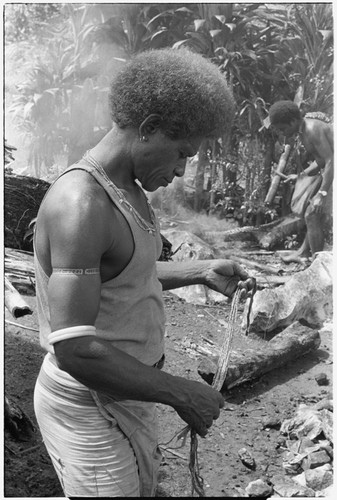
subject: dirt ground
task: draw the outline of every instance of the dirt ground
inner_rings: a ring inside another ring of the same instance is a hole
[[[259,478],[267,480],[276,474],[283,474],[281,453],[277,446],[277,441],[280,436],[279,429],[263,428],[262,422],[266,418],[275,418],[282,421],[293,416],[299,403],[311,404],[326,398],[332,398],[332,324],[328,322],[320,332],[321,344],[318,349],[276,370],[269,372],[258,379],[232,389],[225,394],[225,406],[206,438],[198,438],[198,454],[201,474],[204,480],[206,497],[239,497],[250,482]],[[191,347],[191,342],[215,352],[222,345],[223,328],[218,320],[228,320],[230,304],[209,306],[189,304],[171,293],[165,293],[165,300],[167,319],[166,348],[166,370],[170,373],[196,380],[202,381],[197,371],[201,355]],[[5,431],[4,468],[4,497],[63,497],[62,492],[37,428],[29,441],[18,441]],[[17,403],[36,426],[33,408],[33,388],[44,355],[39,345],[37,332],[10,325],[5,323],[5,388],[7,396]],[[189,458],[189,440],[183,448],[168,450],[180,444],[176,441],[165,445],[185,424],[170,407],[159,405],[160,425],[160,437],[163,453],[157,496],[191,497],[191,481],[188,468]],[[34,311],[33,315],[23,317],[15,322],[37,329],[36,301],[34,296],[25,298]],[[242,446],[246,448],[255,460],[257,469],[251,470],[240,461],[238,452]],[[319,386],[314,378],[318,373],[326,373],[330,385]],[[5,319],[15,321],[6,310]]]

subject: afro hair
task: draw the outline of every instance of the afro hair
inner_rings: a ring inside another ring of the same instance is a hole
[[[112,119],[120,128],[131,127],[139,127],[146,117],[153,113],[161,116],[163,132],[173,139],[181,139],[193,136],[221,136],[230,131],[235,109],[233,96],[227,85],[225,78],[216,66],[201,56],[186,49],[162,49],[142,52],[129,61],[111,83],[109,99]]]
[[[292,101],[288,100],[282,100],[277,102],[272,105],[269,111],[269,116],[271,124],[274,125],[278,123],[286,124],[290,124],[294,120],[301,118],[301,114],[300,110],[296,104]]]

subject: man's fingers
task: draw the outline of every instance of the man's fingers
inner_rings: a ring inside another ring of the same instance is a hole
[[[235,262],[234,261],[233,269],[234,275],[238,276],[238,277],[240,281],[244,281],[248,279],[249,278],[249,274],[238,264]]]

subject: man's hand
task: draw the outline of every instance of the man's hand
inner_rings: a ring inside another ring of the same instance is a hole
[[[286,176],[287,177],[283,179],[283,181],[285,184],[288,183],[296,182],[296,181],[298,177],[298,175],[296,174],[290,174]]]
[[[224,400],[220,392],[217,391],[201,382],[192,381],[179,377],[175,377],[179,379],[179,388],[185,395],[184,400],[180,403],[174,405],[173,407],[182,419],[201,436],[205,437],[214,420],[218,418],[220,414],[220,410],[224,405]]]
[[[220,259],[207,261],[209,266],[206,270],[205,284],[211,289],[228,297],[232,297],[238,287],[245,290],[244,295],[254,288],[254,280],[249,277],[248,273],[241,268],[238,264],[230,260]]]
[[[311,199],[310,203],[312,207],[312,211],[317,213],[321,213],[323,208],[324,202],[324,198],[318,193]]]

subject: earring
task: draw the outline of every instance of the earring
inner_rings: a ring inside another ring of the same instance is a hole
[[[147,142],[148,140],[149,139],[145,136],[141,136],[140,138],[140,142]]]

